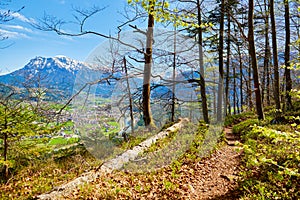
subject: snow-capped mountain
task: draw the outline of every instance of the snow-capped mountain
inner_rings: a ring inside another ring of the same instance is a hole
[[[31,71],[31,73],[35,73],[36,72],[31,70],[34,70],[38,69],[41,70],[45,70],[49,73],[58,69],[66,70],[74,74],[79,70],[83,68],[83,67],[87,67],[87,64],[68,58],[64,56],[56,56],[52,58],[38,57],[37,57],[31,60],[30,61],[23,69],[28,70],[26,71]]]
[[[87,86],[88,92],[93,92],[98,96],[105,98],[108,98],[112,96],[113,90],[118,92],[118,88],[115,88],[118,80],[122,79],[124,73],[115,71],[113,75],[114,78],[111,78],[111,73],[109,69],[104,67],[100,70],[96,65],[93,70],[93,66],[86,63],[77,61],[64,56],[58,56],[47,58],[40,56],[30,60],[24,67],[9,74],[0,76],[0,95],[7,94],[7,88],[3,87],[3,84],[17,87],[22,91],[20,95],[25,98],[30,97],[31,101],[36,99],[36,93],[45,93],[48,100],[54,100],[58,101],[63,99],[67,99],[71,97],[75,89],[77,93],[86,83],[93,82],[97,82],[96,88],[95,90],[89,90]],[[165,98],[167,99],[171,97],[171,90],[166,86],[161,85],[158,83],[152,83],[151,85],[152,89],[151,98]],[[186,80],[198,77],[194,72],[182,72],[182,73],[178,78],[181,80]],[[141,88],[143,82],[141,78],[134,79]],[[195,74],[191,77],[191,73]],[[138,89],[142,92],[142,88]],[[97,81],[102,79],[104,81]]]
[[[72,95],[74,83],[78,72],[83,69],[90,69],[90,67],[87,63],[77,61],[64,56],[58,56],[47,58],[40,56],[30,60],[24,67],[9,74],[4,75],[0,76],[0,83],[13,86],[20,88],[25,91],[29,89],[36,88],[40,88],[47,93],[47,96],[55,99],[68,98]]]

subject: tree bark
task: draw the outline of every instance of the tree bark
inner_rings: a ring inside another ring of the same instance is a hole
[[[269,8],[266,0],[264,0],[264,10],[266,14],[265,15],[265,43],[264,62],[264,67],[262,83],[262,101],[264,102],[266,95],[266,104],[269,105],[270,105],[270,77],[269,73],[270,53],[269,33]]]
[[[231,114],[231,110],[229,94],[229,89],[230,71],[230,36],[231,32],[230,21],[230,6],[228,2],[227,5],[227,40],[227,47],[226,68],[226,72],[225,89],[225,113],[226,115],[230,115]]]
[[[172,89],[172,98],[171,115],[171,122],[175,122],[175,111],[176,99],[175,95],[176,85],[175,81],[176,77],[176,38],[177,40],[176,35],[176,29],[175,27],[174,36],[174,44],[173,61],[173,67],[172,82],[173,80]]]
[[[204,71],[203,51],[202,45],[203,41],[202,36],[202,27],[201,29],[202,20],[200,4],[200,0],[197,0],[198,21],[198,23],[199,27],[200,26],[198,29],[198,38],[199,56],[200,74],[200,89],[201,97],[202,103],[201,101],[203,116],[205,123],[209,123],[208,109],[207,102],[206,91]]]
[[[223,101],[223,89],[224,71],[224,63],[223,58],[224,38],[224,10],[225,12],[224,5],[224,0],[221,0],[220,22],[219,39],[219,45],[218,49],[219,53],[219,77],[218,90],[217,109],[217,121],[220,123],[223,117],[222,109]]]
[[[254,0],[249,0],[249,5],[248,22],[248,26],[249,30],[248,31],[249,49],[249,53],[251,57],[251,62],[253,70],[254,87],[255,91],[256,101],[256,109],[258,117],[258,119],[263,120],[264,118],[263,107],[262,102],[260,89],[259,82],[259,77],[257,63],[256,53],[254,39],[254,29],[253,25],[254,7]]]
[[[131,132],[133,136],[134,133],[134,121],[133,108],[133,104],[131,92],[129,80],[127,66],[127,62],[125,56],[123,59],[124,68],[126,77],[126,81],[128,93],[129,103],[130,114],[131,122]],[[124,139],[126,142],[127,138],[127,137],[125,137]]]
[[[252,91],[251,89],[252,85],[251,83],[252,79],[251,72],[252,74],[251,67],[249,64],[248,68],[248,75],[247,90],[247,97],[249,109],[252,110],[253,106],[252,97]],[[249,56],[249,63],[251,62],[251,56]]]
[[[236,107],[237,109],[236,104],[237,104],[236,99],[236,67],[237,66],[233,65],[233,113],[236,114]]]
[[[290,43],[291,45],[290,39],[291,35],[290,34],[290,17],[289,6],[289,2],[288,0],[284,0],[285,14],[285,28],[286,32],[285,51],[285,71],[286,89],[285,87],[286,93],[285,98],[286,106],[286,110],[291,110],[292,108],[292,101],[290,91],[291,93],[292,87],[292,83],[290,65]]]
[[[276,30],[276,26],[274,8],[274,0],[270,0],[270,14],[271,22],[272,40],[273,57],[274,73],[274,97],[276,109],[281,109],[280,102],[280,96],[279,77],[279,71],[278,58],[277,43]]]
[[[240,111],[243,112],[243,106],[244,102],[243,93],[244,95],[243,90],[243,68],[242,57],[241,53],[240,44],[237,44],[239,59],[239,69],[240,77],[239,75],[240,81],[240,89],[239,87],[240,91]]]
[[[154,14],[153,16],[154,8],[154,2],[151,0],[149,2],[150,10],[148,16],[148,24],[146,44],[145,62],[144,66],[143,83],[143,95],[142,93],[143,99],[143,117],[144,123],[146,127],[155,127],[151,111],[150,96],[151,89],[150,87],[151,79],[152,59],[153,36],[154,20]]]

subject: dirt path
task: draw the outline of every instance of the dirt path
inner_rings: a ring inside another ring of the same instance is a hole
[[[229,126],[225,130],[227,140],[227,144],[225,144],[217,150],[209,157],[203,159],[198,162],[187,162],[182,165],[176,176],[173,176],[170,167],[166,167],[156,175],[146,174],[136,175],[132,174],[128,174],[125,176],[121,173],[117,172],[110,174],[109,177],[99,177],[90,188],[92,194],[86,195],[90,199],[145,199],[143,200],[151,199],[162,200],[160,199],[172,200],[176,200],[180,199],[185,200],[217,199],[224,200],[231,200],[238,199],[237,182],[239,170],[240,158],[240,154],[235,150],[238,148],[232,145],[239,139],[233,135]],[[85,193],[78,190],[68,197],[68,199],[75,199],[87,193]],[[115,194],[115,189],[123,188],[127,192]],[[170,184],[177,187],[167,189],[166,184],[168,182],[173,184]],[[107,179],[113,183],[107,183]]]
[[[240,153],[237,152],[237,147],[233,145],[239,138],[233,135],[231,126],[224,129],[227,143],[222,146],[209,157],[204,158],[197,162],[193,161],[183,163],[176,175],[174,176],[170,167],[163,168],[160,172],[152,174],[126,174],[117,171],[113,173],[103,174],[98,174],[85,182],[89,182],[87,189],[74,188],[60,196],[54,194],[49,198],[43,198],[46,199],[131,199],[175,199],[193,200],[208,199],[216,199],[229,200],[238,199],[237,183],[240,163]],[[176,187],[171,187],[176,185]]]
[[[237,147],[234,145],[239,138],[232,134],[232,128],[227,126],[224,130],[226,139],[227,141],[227,145],[225,145],[219,149],[208,158],[206,158],[197,163],[195,167],[195,174],[190,180],[194,190],[189,199],[237,199],[237,191],[235,191],[237,187],[237,182],[239,170],[240,158],[240,153],[237,152]]]

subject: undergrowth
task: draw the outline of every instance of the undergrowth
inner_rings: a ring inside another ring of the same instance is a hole
[[[203,146],[204,137],[208,130],[208,126],[202,123],[197,127],[190,125],[185,126],[185,128],[177,132],[171,134],[167,137],[151,146],[147,153],[150,154],[159,151],[163,151],[165,160],[172,151],[173,150],[167,151],[169,145],[176,149],[177,148],[182,148],[183,142],[189,141],[189,146],[184,152],[170,163],[156,170],[139,172],[129,172],[117,171],[106,176],[101,176],[92,184],[85,185],[78,189],[67,197],[71,199],[81,197],[88,199],[149,199],[178,199],[188,195],[189,189],[190,189],[187,183],[186,188],[182,188],[183,181],[187,178],[186,173],[193,177],[194,169],[186,166],[193,166],[199,160],[199,153]],[[156,155],[155,159],[159,159]],[[146,166],[138,166],[141,168]],[[190,137],[191,134],[194,137]]]
[[[115,172],[123,177],[111,179],[108,177],[101,177],[102,181],[97,183],[109,187],[98,190],[99,185],[90,184],[82,185],[73,195],[82,197],[83,199],[87,198],[95,193],[98,198],[105,199],[109,199],[119,197],[128,197],[132,198],[130,190],[140,191],[142,197],[145,192],[150,193],[154,186],[161,192],[160,196],[167,196],[176,198],[180,196],[178,192],[178,178],[182,172],[182,167],[184,163],[194,162],[197,158],[199,150],[203,141],[203,137],[208,127],[204,123],[197,127],[188,125],[185,129],[171,134],[164,139],[159,141],[151,147],[150,152],[154,152],[159,151],[167,146],[182,148],[182,146],[186,141],[190,141],[188,148],[169,165],[164,167],[157,171],[141,173],[137,174],[133,173]],[[85,172],[95,168],[101,164],[97,160],[82,147],[72,153],[74,149],[72,147],[72,152],[58,152],[50,156],[34,157],[34,156],[23,165],[17,168],[11,175],[10,180],[2,180],[0,187],[0,199],[31,199],[38,195],[52,190],[59,186],[72,180]],[[128,142],[131,144],[126,146],[127,149],[141,142],[144,138],[138,139],[136,138]],[[124,180],[128,181],[128,187],[120,187],[120,182]],[[134,188],[130,188],[130,181],[138,181],[142,182],[134,184]],[[141,179],[147,179],[148,183],[144,181]],[[178,140],[179,137],[183,140]],[[140,178],[136,179],[137,175]]]
[[[38,194],[50,191],[54,188],[75,178],[84,172],[91,169],[99,164],[88,152],[81,149],[72,155],[67,157],[62,157],[59,159],[50,158],[42,159],[34,159],[29,162],[27,166],[24,166],[13,174],[10,179],[0,184],[0,199],[29,199]]]
[[[255,115],[253,111],[247,111],[249,112],[245,112],[234,115],[230,115],[226,116],[225,120],[224,125],[225,126],[236,124],[247,119],[251,118],[255,118]]]
[[[299,190],[300,186],[300,146],[300,132],[297,130],[298,126],[294,120],[292,125],[290,121],[285,121],[280,124],[272,124],[271,118],[267,116],[265,121],[259,121],[255,119],[249,119],[238,124],[233,127],[233,133],[240,134],[244,143],[243,146],[243,168],[241,175],[240,189],[242,193],[241,199],[300,199],[300,194]]]

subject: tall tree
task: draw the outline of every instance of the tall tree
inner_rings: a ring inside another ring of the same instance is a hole
[[[264,102],[266,95],[266,101],[267,105],[270,105],[270,69],[270,58],[271,54],[270,50],[269,31],[269,5],[267,2],[267,0],[264,0],[264,9],[265,17],[264,15],[265,21],[265,27],[264,34],[265,38],[264,61],[264,66],[262,84],[262,101]]]
[[[244,84],[243,77],[243,67],[242,56],[241,52],[240,43],[237,44],[239,63],[239,68],[240,88],[239,87],[240,94],[240,110],[241,112],[245,111],[243,109],[244,100],[243,93],[244,95],[243,88],[243,82]]]
[[[153,38],[154,18],[154,11],[155,1],[153,0],[149,0],[148,23],[147,35],[146,40],[146,51],[144,55],[145,61],[144,65],[143,82],[143,95],[142,93],[143,99],[143,117],[145,125],[146,126],[154,127],[155,125],[153,121],[152,112],[151,114],[150,93],[151,90],[150,85],[151,78],[152,60],[152,54]]]
[[[223,59],[224,43],[224,22],[225,4],[225,0],[221,0],[220,20],[219,39],[218,54],[219,52],[219,77],[218,90],[217,109],[217,121],[219,122],[222,120],[223,116],[222,112],[223,98],[223,89],[224,71],[224,63]]]
[[[247,67],[248,73],[248,79],[246,83],[247,85],[247,96],[248,106],[251,111],[253,107],[252,96],[252,75],[251,64]],[[251,61],[251,54],[248,59],[248,63],[252,62]]]
[[[233,67],[233,113],[236,114],[237,110],[236,111],[237,105],[236,107],[237,103],[236,98],[237,97],[236,86],[236,65],[234,62]]]
[[[248,21],[248,34],[249,48],[249,52],[251,59],[251,63],[253,71],[254,86],[256,101],[256,109],[258,117],[258,119],[263,120],[264,118],[263,107],[262,103],[261,94],[259,83],[259,78],[257,62],[255,46],[254,35],[254,27],[253,23],[254,11],[254,0],[249,0],[249,4]]]
[[[290,30],[290,15],[289,2],[288,0],[284,0],[285,14],[285,56],[285,73],[286,89],[285,87],[286,93],[286,100],[285,98],[286,109],[289,110],[292,108],[292,101],[290,91],[291,93],[292,87],[292,83],[290,65],[290,43],[291,45],[290,37],[291,39]]]
[[[225,88],[225,108],[224,110],[226,115],[230,115],[231,114],[231,110],[229,94],[229,90],[230,72],[230,59],[231,53],[230,48],[231,42],[230,44],[231,38],[231,7],[230,2],[227,2],[226,6],[227,20],[227,49],[226,63]]]
[[[207,102],[206,92],[204,70],[204,66],[203,49],[202,44],[203,46],[202,25],[202,18],[201,11],[200,0],[197,0],[197,12],[198,28],[198,38],[199,56],[200,74],[200,84],[201,98],[202,102],[201,102],[204,121],[207,123],[209,123],[208,111]]]
[[[278,54],[277,45],[276,26],[275,18],[274,5],[274,0],[270,0],[270,13],[271,23],[272,41],[273,57],[274,77],[274,81],[273,86],[274,84],[274,97],[276,109],[281,109],[280,102],[280,98],[279,73]]]

